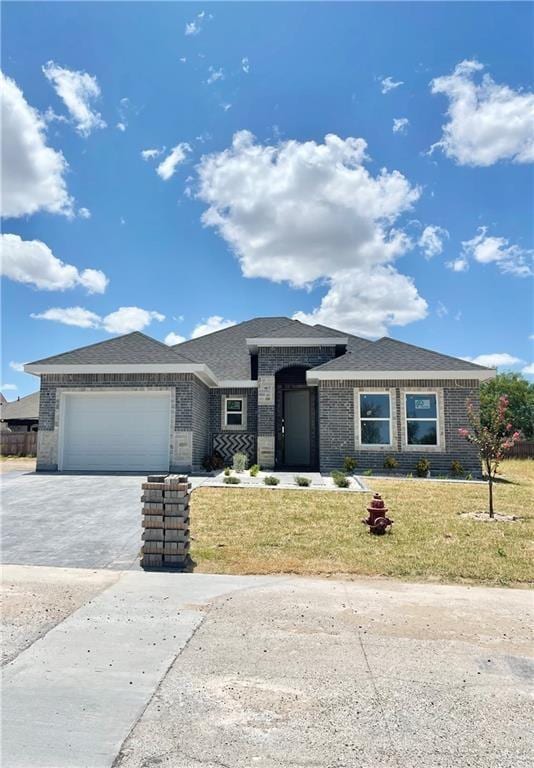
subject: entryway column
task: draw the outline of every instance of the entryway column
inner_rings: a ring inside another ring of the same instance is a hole
[[[258,377],[258,425],[257,454],[258,462],[262,468],[269,469],[274,468],[275,460],[275,375],[262,375]]]

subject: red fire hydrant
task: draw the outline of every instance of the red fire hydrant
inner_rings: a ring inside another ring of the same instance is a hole
[[[361,522],[368,525],[371,534],[379,535],[383,535],[388,527],[392,525],[394,521],[387,517],[388,508],[386,506],[379,493],[375,493],[370,505],[367,509],[369,517]]]

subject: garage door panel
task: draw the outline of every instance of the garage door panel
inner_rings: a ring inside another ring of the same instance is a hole
[[[154,394],[142,393],[64,394],[63,423],[63,470],[155,471],[167,471],[169,467],[170,425],[170,397],[168,392]]]

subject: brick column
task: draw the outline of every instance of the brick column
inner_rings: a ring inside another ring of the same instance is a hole
[[[261,467],[267,469],[273,469],[275,461],[275,375],[262,375],[258,377],[258,426],[257,449],[257,460]]]

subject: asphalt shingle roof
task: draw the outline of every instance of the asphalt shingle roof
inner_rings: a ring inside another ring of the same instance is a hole
[[[416,370],[433,371],[448,370],[453,371],[488,370],[482,366],[453,357],[389,338],[382,338],[359,349],[350,352],[313,369],[317,371],[361,371]]]
[[[264,335],[270,338],[312,338],[323,338],[335,335],[327,332],[318,326],[310,326],[295,320],[287,320],[286,324],[270,331]],[[344,336],[339,331],[336,335]],[[256,337],[261,337],[260,334],[256,334]]]
[[[50,357],[36,361],[30,364],[62,364],[66,365],[83,364],[127,364],[144,363],[148,364],[169,363],[186,363],[197,362],[176,351],[176,349],[168,346],[140,332],[132,332],[132,333],[100,342]]]
[[[32,364],[96,364],[124,364],[205,363],[220,380],[250,380],[250,355],[246,339],[261,338],[308,338],[347,337],[347,353],[313,369],[319,371],[354,371],[393,370],[434,371],[446,370],[455,371],[488,370],[481,366],[386,337],[373,342],[323,325],[312,326],[284,317],[263,317],[250,320],[170,347],[139,332],[132,333],[37,361]]]
[[[15,419],[38,419],[39,415],[39,405],[40,393],[39,391],[23,397],[15,401],[2,403],[0,407],[0,417],[2,420]]]
[[[183,354],[193,357],[207,364],[212,371],[221,379],[232,380],[250,380],[250,355],[246,343],[246,338],[268,337],[281,328],[293,322],[288,317],[264,317],[249,320],[219,331],[184,342],[171,348]]]

